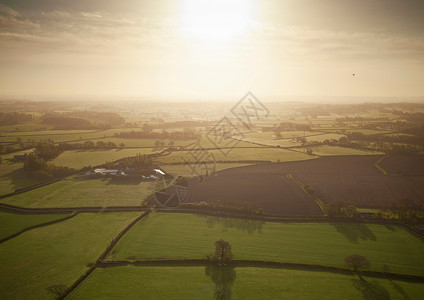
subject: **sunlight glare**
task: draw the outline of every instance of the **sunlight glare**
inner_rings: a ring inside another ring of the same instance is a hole
[[[186,0],[183,5],[182,14],[182,24],[181,28],[184,35],[207,42],[227,42],[248,32],[252,16],[253,10],[252,0]]]

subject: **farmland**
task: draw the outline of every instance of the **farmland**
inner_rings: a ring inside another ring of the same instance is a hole
[[[271,161],[275,162],[280,161],[292,161],[312,159],[314,157],[301,152],[275,148],[263,148],[258,147],[254,148],[240,148],[217,150],[208,150],[206,153],[210,159],[214,159],[218,162],[225,161],[237,162],[238,161],[242,162],[251,161]],[[158,163],[180,163],[186,161],[197,162],[195,157],[193,157],[189,151],[179,151],[166,156],[163,156],[156,159]]]
[[[293,182],[287,179],[287,174],[291,174],[303,183],[312,187],[316,195],[325,203],[340,199],[357,206],[370,208],[387,207],[401,197],[408,197],[420,203],[424,197],[424,180],[422,176],[386,176],[374,166],[381,156],[332,156],[311,160],[247,166],[220,171],[216,177],[210,177],[201,182],[194,180],[190,181],[190,189],[191,193],[188,201],[195,202],[199,201],[229,203],[229,204],[262,208],[267,212],[287,214],[307,215],[317,213],[314,209],[316,203]],[[420,164],[416,161],[411,164],[416,167]],[[418,156],[418,162],[422,158]]]
[[[230,242],[235,255],[234,259],[274,261],[310,264],[318,264],[337,267],[344,267],[343,258],[352,253],[360,253],[372,260],[372,270],[380,271],[385,263],[394,272],[408,274],[424,275],[424,261],[421,254],[424,249],[424,245],[421,240],[411,235],[404,229],[400,227],[387,227],[383,225],[367,224],[332,223],[273,223],[235,219],[227,219],[180,214],[156,213],[138,223],[123,237],[114,250],[111,259],[123,260],[203,258],[210,252],[214,242],[222,238]]]
[[[0,245],[0,271],[2,278],[0,285],[0,292],[2,298],[11,299],[35,298],[40,299],[54,299],[53,295],[49,293],[47,289],[50,285],[59,284],[70,285],[88,268],[86,264],[93,263],[104,250],[112,237],[125,227],[128,223],[139,214],[133,213],[122,213],[120,214],[86,214],[77,216],[69,220],[49,226],[28,231]]]
[[[47,215],[26,215],[16,214],[10,213],[0,212],[0,239],[7,237],[18,232],[28,227],[58,219],[67,216],[65,215],[57,215],[53,214]]]
[[[153,152],[151,148],[141,148],[137,149],[115,149],[93,150],[81,150],[65,151],[52,161],[53,164],[69,167],[76,169],[80,169],[84,167],[101,165],[105,163],[117,160],[123,158],[136,156],[138,154],[148,154]]]
[[[422,208],[424,196],[423,148],[418,118],[424,110],[420,105],[389,104],[388,109],[377,104],[315,106],[304,103],[271,103],[269,117],[258,119],[248,128],[233,117],[229,117],[235,127],[225,129],[214,140],[213,133],[223,116],[228,116],[232,105],[216,106],[196,103],[150,104],[125,104],[121,107],[105,108],[120,124],[107,124],[85,116],[97,116],[90,106],[63,102],[59,109],[52,104],[44,104],[51,109],[39,111],[22,103],[25,115],[34,110],[33,120],[0,127],[1,162],[0,167],[0,238],[11,237],[0,244],[0,299],[53,299],[66,294],[65,299],[131,298],[156,299],[214,299],[225,293],[235,299],[366,299],[371,295],[383,299],[421,299],[424,277]],[[230,243],[234,261],[227,266],[215,266],[205,258],[216,250],[214,243],[222,239]],[[359,277],[343,260],[351,254],[363,255],[371,263]],[[161,195],[181,199],[165,208],[151,197],[160,190]],[[82,123],[64,130],[65,118],[77,114]],[[44,123],[52,111],[62,121],[52,125]],[[330,209],[340,204],[338,215]],[[105,169],[104,173],[94,171],[94,166]]]
[[[153,182],[137,180],[120,181],[109,178],[86,179],[84,176],[76,176],[24,193],[2,199],[2,202],[16,206],[33,207],[67,207],[90,206],[98,206],[102,207],[113,206],[138,206],[142,204],[146,198],[151,195]]]
[[[112,299],[119,298],[125,294],[128,298],[159,299],[214,299],[216,288],[215,282],[209,276],[205,275],[205,267],[141,267],[127,266],[125,267],[103,268],[98,269],[70,295],[68,299],[84,299],[103,298]],[[237,267],[230,271],[236,276],[234,280],[223,281],[223,284],[228,286],[232,299],[258,299],[258,294],[263,300],[284,299],[338,299],[355,300],[370,291],[361,291],[355,283],[359,281],[356,276],[336,274],[324,272],[312,272],[282,269],[243,267]],[[372,287],[384,295],[389,295],[391,299],[413,299],[419,299],[424,291],[423,284],[400,281],[390,281],[386,279],[377,279],[365,277],[365,281],[373,283]]]

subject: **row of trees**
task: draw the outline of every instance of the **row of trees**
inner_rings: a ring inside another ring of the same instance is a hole
[[[56,157],[64,151],[70,150],[83,149],[114,149],[118,148],[118,147],[115,143],[108,141],[109,142],[99,141],[95,143],[92,141],[86,141],[82,143],[72,143],[74,144],[62,143],[57,144],[51,140],[44,140],[46,141],[41,141],[35,144],[35,153],[38,157],[44,160],[48,160],[52,159]],[[120,143],[119,148],[125,148],[125,143]],[[26,150],[30,146],[34,147],[34,144],[28,144]]]
[[[56,166],[50,163],[48,163],[41,159],[34,153],[29,153],[31,154],[26,155],[24,162],[24,171],[26,175],[32,178],[39,180],[47,180],[64,177],[73,174],[76,170],[66,167],[60,166]]]
[[[167,132],[165,129],[160,132],[146,131],[137,131],[125,132],[115,133],[114,136],[118,138],[138,138],[167,139],[182,140],[193,139],[197,139],[201,136],[190,129],[185,129],[181,131],[177,131]]]
[[[14,125],[22,123],[29,122],[33,121],[35,119],[33,115],[24,113],[12,112],[0,112],[0,124],[1,126],[8,125]]]
[[[338,200],[327,203],[324,208],[326,214],[330,217],[343,217],[354,218],[358,216],[357,208],[353,205],[349,205],[344,202],[345,201],[339,200]]]

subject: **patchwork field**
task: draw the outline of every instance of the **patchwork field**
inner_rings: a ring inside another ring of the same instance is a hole
[[[1,202],[17,206],[30,207],[68,207],[91,206],[98,206],[102,207],[111,206],[134,206],[141,205],[144,200],[151,195],[153,183],[139,180],[131,180],[121,181],[108,178],[92,179],[88,179],[83,176],[73,176],[61,181],[24,193],[2,199]]]
[[[200,175],[205,175],[207,169],[209,173],[213,168],[217,171],[238,167],[250,165],[249,164],[237,163],[212,163],[210,164],[205,164],[200,168],[195,168],[194,170],[188,165],[161,165],[161,168],[168,173],[174,176],[181,176],[188,177]]]
[[[366,256],[372,263],[371,270],[383,271],[383,265],[387,264],[392,272],[408,274],[424,275],[423,241],[409,233],[401,227],[370,224],[346,223],[276,223],[237,219],[231,219],[183,214],[156,213],[150,215],[139,222],[121,239],[112,252],[111,260],[133,260],[197,258],[204,258],[214,250],[214,242],[222,238],[231,243],[234,259],[274,261],[322,265],[338,267],[344,267],[344,258],[351,254],[358,254]]]
[[[92,275],[77,288],[68,298],[73,299],[115,299],[124,297],[128,299],[216,299],[216,295],[225,291],[233,299],[258,299],[258,294],[262,300],[287,299],[337,299],[356,300],[371,294],[381,297],[376,299],[419,299],[424,292],[424,284],[416,283],[378,279],[364,277],[365,283],[361,285],[358,277],[324,272],[313,272],[293,270],[244,267],[238,267],[224,271],[220,277],[207,276],[205,267],[142,267],[126,266],[94,270]]]
[[[203,160],[228,161],[271,161],[275,162],[279,161],[281,162],[290,161],[305,160],[315,158],[305,153],[276,148],[265,148],[257,147],[255,148],[243,148],[223,149],[223,153],[219,150],[209,150],[205,152]],[[156,158],[158,163],[180,163],[186,161],[197,162],[198,158],[189,151],[177,151],[169,155]]]
[[[51,285],[57,284],[70,285],[87,270],[89,263],[94,263],[107,246],[112,238],[116,235],[139,214],[134,213],[82,214],[69,220],[49,226],[28,231],[0,245],[0,272],[2,279],[0,283],[0,294],[3,299],[55,299],[54,295],[48,292],[47,288]]]

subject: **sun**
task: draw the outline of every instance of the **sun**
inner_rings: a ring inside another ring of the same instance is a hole
[[[181,29],[184,35],[189,37],[208,42],[227,42],[248,32],[251,23],[253,10],[252,0],[185,0],[183,4],[181,15],[182,22]]]

